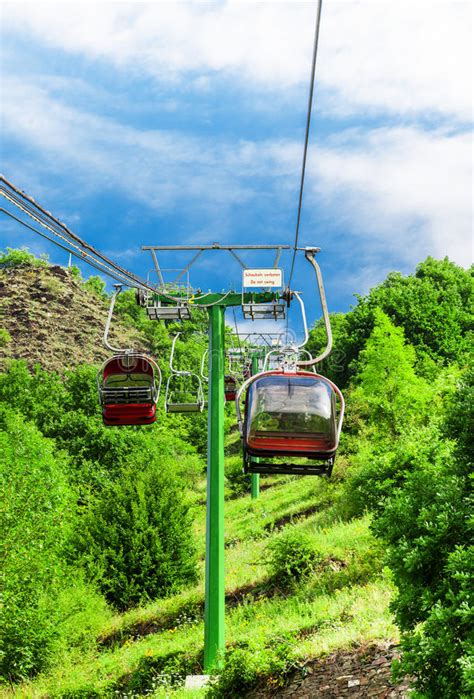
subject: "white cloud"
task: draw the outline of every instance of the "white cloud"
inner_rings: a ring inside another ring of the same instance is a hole
[[[254,179],[272,173],[272,177],[285,179],[292,166],[287,154],[290,150],[296,157],[297,150],[294,146],[271,142],[258,144],[246,141],[230,142],[209,137],[203,138],[169,130],[141,130],[95,114],[73,108],[52,97],[46,89],[14,78],[5,78],[3,82],[4,92],[2,120],[3,134],[34,149],[50,172],[56,170],[68,173],[68,178],[80,179],[87,190],[100,186],[101,190],[114,189],[123,192],[132,199],[145,203],[153,209],[170,210],[178,200],[194,207],[211,206],[223,217],[225,207],[235,204],[243,205],[254,197],[256,189]],[[28,99],[28,110],[24,108]]]
[[[461,264],[470,264],[472,257],[472,142],[470,134],[438,130],[430,132],[408,128],[378,129],[368,133],[363,131],[346,132],[316,151],[312,167],[314,188],[329,208],[339,211],[340,222],[350,227],[351,232],[358,238],[387,251],[397,250],[400,259],[411,260],[421,259],[428,254],[439,256],[449,255],[451,259]]]
[[[184,78],[187,89],[207,90],[216,77],[222,76],[248,89],[269,90],[283,97],[292,86],[307,86],[316,3],[298,2],[233,2],[206,3],[159,2],[149,3],[94,3],[62,5],[38,2],[34,4],[3,3],[4,31],[34,36],[36,40],[66,51],[109,62],[119,69],[131,70],[138,75],[146,74],[162,81],[174,81]],[[407,115],[442,115],[460,120],[469,120],[472,115],[472,3],[453,0],[389,0],[369,1],[326,0],[323,7],[317,74],[318,85],[317,108],[345,115],[369,112],[384,112]]]
[[[232,141],[208,137],[200,138],[170,131],[141,131],[113,120],[73,109],[52,98],[44,89],[12,79],[8,81],[2,127],[3,133],[33,149],[43,162],[36,167],[67,173],[68,181],[84,189],[116,190],[153,209],[168,212],[185,207],[193,212],[195,227],[209,241],[209,223],[216,222],[222,240],[228,233],[235,234],[230,211],[252,208],[264,212],[268,230],[275,236],[282,230],[267,224],[274,216],[287,215],[288,206],[294,206],[301,159],[301,144],[290,140]],[[396,259],[412,262],[429,254],[440,256],[447,254],[462,265],[470,262],[470,241],[472,216],[470,138],[468,134],[439,129],[426,132],[414,126],[368,130],[347,130],[315,147],[310,154],[304,208],[306,230],[312,229],[326,217],[354,236],[355,242],[382,257],[386,251],[396,252]],[[23,105],[28,95],[28,111]],[[28,189],[29,183],[22,181],[21,185]]]

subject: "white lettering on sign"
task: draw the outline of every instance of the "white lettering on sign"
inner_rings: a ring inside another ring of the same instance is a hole
[[[243,272],[243,288],[257,287],[259,288],[278,287],[283,287],[283,277],[282,270],[278,268],[268,268],[266,269],[245,269]]]

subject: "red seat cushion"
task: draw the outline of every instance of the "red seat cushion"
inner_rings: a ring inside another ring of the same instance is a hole
[[[156,404],[110,404],[104,406],[103,415],[104,424],[109,426],[116,425],[141,425],[154,423],[156,419]]]

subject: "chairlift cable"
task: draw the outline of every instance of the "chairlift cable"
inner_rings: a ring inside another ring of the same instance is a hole
[[[0,207],[0,212],[10,217],[23,226],[47,240],[100,272],[107,274],[116,281],[124,284],[124,280],[122,278],[113,275],[109,272],[103,269],[100,265],[95,263],[85,252],[76,252],[70,248],[63,244],[22,220],[2,207]]]
[[[311,119],[312,108],[315,78],[316,63],[319,39],[319,33],[321,18],[322,0],[318,0],[316,18],[311,71],[310,85],[308,101],[306,124],[300,183],[297,217],[293,254],[288,284],[288,288],[290,288],[294,269],[299,237],[305,177],[306,165]]]
[[[2,209],[3,212],[34,232],[49,240],[53,243],[73,254],[80,259],[98,269],[103,273],[127,286],[136,286],[136,283],[131,284],[129,278],[124,276],[119,272],[117,272],[99,259],[96,259],[83,249],[71,241],[61,233],[60,233],[53,227],[44,221],[41,216],[38,216],[27,207],[9,197],[5,197],[10,201],[18,208],[48,230],[55,236],[64,242],[68,247],[66,247],[52,238],[50,238],[35,228],[22,221],[6,210]],[[73,248],[79,252],[75,252],[70,248]],[[3,193],[0,187],[0,193]],[[91,263],[93,259],[95,264]]]
[[[106,274],[113,275],[109,273],[111,268],[123,278],[127,279],[127,285],[132,286],[137,286],[153,290],[147,283],[132,273],[118,265],[79,237],[74,233],[64,224],[53,216],[45,209],[33,199],[17,188],[4,177],[0,174],[0,193],[8,200],[25,213],[66,243],[80,250],[81,255],[90,256],[85,251],[89,251],[90,255],[94,256],[103,262],[109,267],[109,271],[104,270]],[[1,183],[4,183],[12,192],[7,191]]]

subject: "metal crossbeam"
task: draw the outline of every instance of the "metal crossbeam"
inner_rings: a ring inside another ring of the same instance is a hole
[[[187,300],[187,307],[191,308],[194,306],[210,306],[219,305],[223,307],[242,306],[243,303],[252,305],[259,304],[272,304],[279,301],[281,294],[273,292],[248,292],[243,294],[234,292],[222,293],[207,293],[195,298],[191,296],[189,299],[183,294],[170,292],[164,295],[157,291],[150,296],[155,301],[170,305],[171,296],[178,303],[183,300]]]
[[[228,250],[287,250],[291,248],[291,246],[278,244],[274,245],[242,245],[238,244],[224,245],[218,243],[214,243],[210,245],[177,245],[141,246],[142,251],[149,250],[171,251],[184,250]]]
[[[157,258],[156,254],[154,250],[151,250],[153,261],[158,278],[160,285],[164,286],[164,281],[160,267]]]

